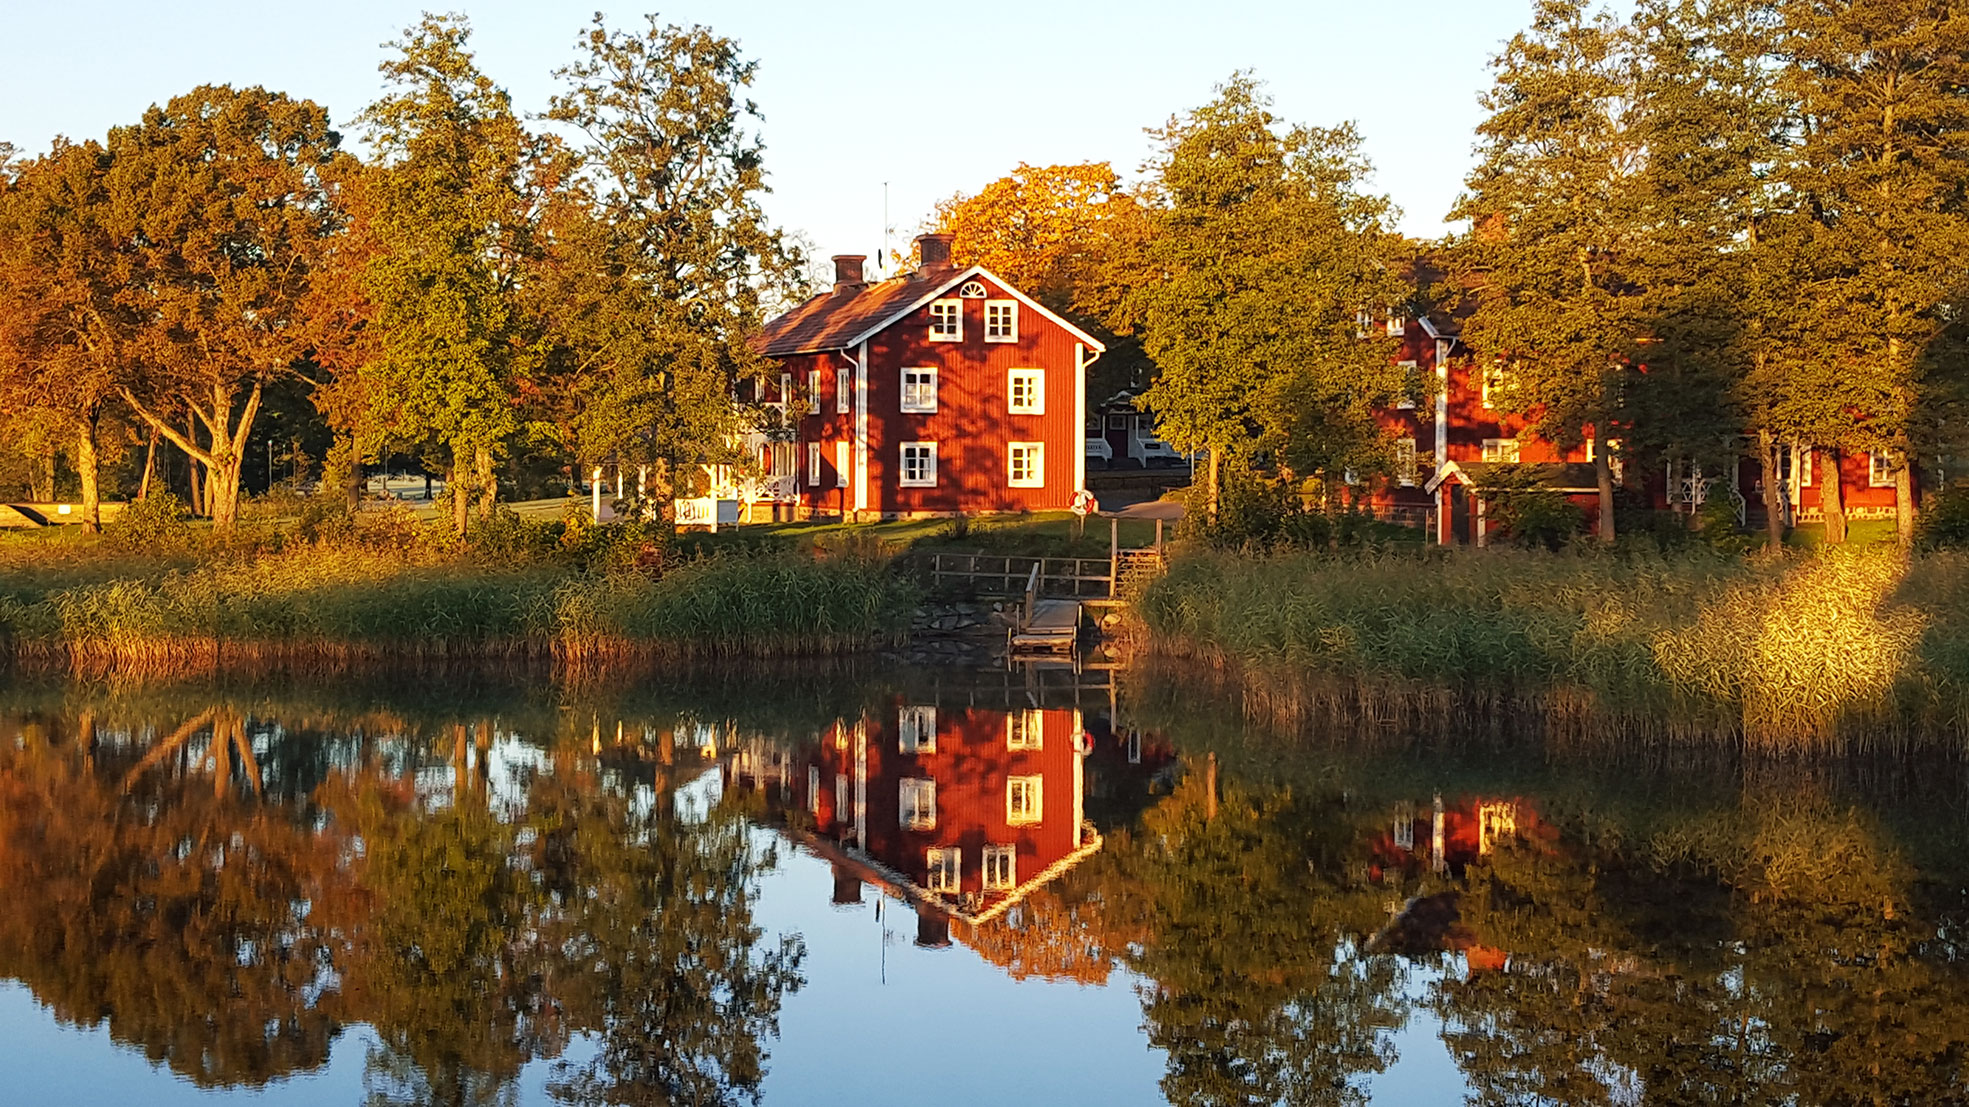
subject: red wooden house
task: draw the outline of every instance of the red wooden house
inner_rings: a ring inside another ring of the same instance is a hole
[[[862,255],[837,255],[835,287],[767,323],[757,347],[780,362],[779,400],[798,400],[807,412],[793,421],[793,437],[770,454],[775,495],[793,505],[793,514],[836,513],[852,517],[889,517],[967,512],[1066,509],[1084,482],[1085,368],[1104,352],[1104,345],[981,266],[952,265],[948,235],[919,236],[920,267],[910,274],[877,283],[864,280]]]

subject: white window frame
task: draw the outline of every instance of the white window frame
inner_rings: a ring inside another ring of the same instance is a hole
[[[834,454],[835,476],[835,488],[844,488],[848,486],[850,473],[852,467],[851,450],[851,443],[845,440],[836,442]]]
[[[1356,338],[1365,339],[1371,336],[1374,320],[1374,316],[1371,310],[1364,308],[1356,312]]]
[[[902,368],[898,377],[900,389],[899,410],[904,413],[935,414],[938,409],[939,372],[936,367],[915,366]],[[923,392],[927,389],[927,402],[923,397]],[[912,375],[917,376],[918,380],[912,381]]]
[[[1045,488],[1044,442],[1009,442],[1006,448],[1008,488]],[[1028,455],[1028,475],[1022,478],[1018,476],[1014,460],[1022,455]]]
[[[1480,382],[1480,405],[1485,410],[1494,410],[1494,405],[1493,391],[1501,392],[1505,387],[1507,374],[1506,367],[1501,364],[1494,364],[1483,370]]]
[[[934,893],[958,893],[961,889],[961,849],[957,847],[932,847],[925,850],[925,889]]]
[[[820,785],[820,769],[818,765],[809,765],[808,780],[808,809],[810,816],[817,819],[819,814],[821,798]]]
[[[1041,415],[1045,414],[1045,373],[1043,369],[1033,368],[1015,368],[1008,371],[1008,412],[1012,414]],[[1022,382],[1030,385],[1030,395],[1025,403],[1020,402],[1019,393]]]
[[[821,443],[817,441],[810,441],[807,445],[808,487],[818,487],[820,483],[822,458]]]
[[[822,372],[818,369],[810,369],[808,373],[808,397],[812,413],[819,413],[822,382]]]
[[[898,824],[901,829],[920,831],[934,830],[937,824],[936,787],[934,779],[905,777],[898,782]]]
[[[1021,709],[1009,712],[1006,721],[1006,747],[1008,751],[1037,751],[1043,749],[1044,733],[1044,712],[1038,709]]]
[[[1017,342],[1019,337],[1019,303],[1015,300],[986,300],[984,307],[984,338],[987,343],[996,343]],[[1009,313],[1009,327],[1000,327],[994,319],[994,312],[1001,313]]]
[[[1396,438],[1394,445],[1394,466],[1397,483],[1403,487],[1413,487],[1418,483],[1419,471],[1416,439],[1412,437]]]
[[[948,298],[933,301],[929,307],[928,340],[934,342],[954,342],[963,340],[963,300],[956,298]]]
[[[930,705],[902,705],[898,713],[898,750],[904,754],[935,753],[937,746],[937,709]]]
[[[1869,451],[1869,487],[1879,488],[1895,486],[1891,455],[1885,451]]]
[[[1518,463],[1521,459],[1521,448],[1519,440],[1515,438],[1487,438],[1482,441],[1482,461],[1489,463]]]
[[[852,409],[852,370],[845,368],[837,368],[835,375],[835,413],[840,414],[849,414]]]
[[[792,389],[793,375],[789,372],[782,372],[780,376],[780,385],[779,404],[783,409],[789,404],[792,398]]]
[[[1417,405],[1416,398],[1407,390],[1415,383],[1419,382],[1419,371],[1418,362],[1414,360],[1404,360],[1396,363],[1398,369],[1404,370],[1403,385],[1404,390],[1396,405],[1397,410],[1414,410]]]
[[[1006,817],[1008,825],[1017,826],[1039,824],[1043,819],[1043,777],[1037,774],[1008,777],[1006,796]]]
[[[1017,851],[1014,845],[988,845],[983,848],[982,873],[982,887],[988,891],[1009,891],[1017,888]]]
[[[935,487],[937,483],[937,443],[932,441],[913,441],[898,443],[898,487]],[[922,450],[927,456],[926,474],[914,478],[909,476],[909,458],[912,450]]]

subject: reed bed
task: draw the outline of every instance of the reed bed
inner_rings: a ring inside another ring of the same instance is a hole
[[[61,664],[87,672],[280,668],[353,669],[388,660],[554,660],[585,666],[697,656],[804,656],[842,653],[895,643],[905,634],[917,593],[876,560],[795,555],[707,557],[661,574],[584,572],[550,566],[498,567],[463,560],[447,561],[370,548],[319,546],[188,567],[166,566],[78,583],[69,566],[40,578],[29,565],[0,569],[0,649],[23,661]]]
[[[1142,593],[1138,610],[1151,652],[1198,659],[1237,672],[1252,711],[1276,721],[1459,718],[1465,727],[1488,720],[1581,735],[1597,732],[1696,741],[1731,740],[1774,751],[1969,736],[1969,555],[1844,550],[1749,560],[1719,555],[1560,556],[1499,550],[1344,559],[1304,553],[1255,558],[1192,551]]]

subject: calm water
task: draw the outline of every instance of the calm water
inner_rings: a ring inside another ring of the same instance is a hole
[[[1375,732],[1286,741],[1248,733],[1229,712],[1170,677],[882,671],[572,689],[537,678],[159,688],[18,682],[0,686],[0,1095],[8,1104],[722,1104],[1954,1103],[1969,1098],[1963,771],[1949,762],[1750,765],[1684,751],[1543,750],[1527,740],[1411,741]]]

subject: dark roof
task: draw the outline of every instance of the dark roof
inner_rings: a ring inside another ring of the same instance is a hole
[[[884,281],[866,284],[852,291],[841,289],[814,297],[768,322],[752,342],[755,348],[771,357],[845,349],[893,321],[918,304],[935,298],[975,276],[985,278],[1021,303],[1066,330],[1096,351],[1105,352],[1105,346],[1097,339],[1051,311],[981,265],[953,267],[928,275],[922,270]]]

